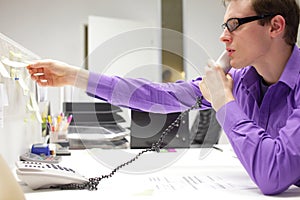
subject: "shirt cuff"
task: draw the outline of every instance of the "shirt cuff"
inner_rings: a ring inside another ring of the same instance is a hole
[[[91,96],[96,97],[107,100],[111,98],[112,89],[115,84],[112,82],[114,82],[112,78],[108,76],[104,75],[100,75],[96,73],[92,72],[89,73],[88,83],[86,91],[87,94]]]
[[[89,73],[88,71],[83,69],[79,69],[76,75],[76,79],[74,85],[76,87],[86,90],[88,82]]]

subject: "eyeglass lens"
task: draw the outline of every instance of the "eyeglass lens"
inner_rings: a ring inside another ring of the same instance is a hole
[[[239,19],[229,19],[226,24],[227,27],[230,32],[231,32],[238,28],[239,25],[240,27],[240,24],[238,20]]]

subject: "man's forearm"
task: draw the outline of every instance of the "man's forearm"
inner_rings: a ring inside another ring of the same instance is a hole
[[[89,71],[84,69],[79,69],[76,74],[75,80],[74,82],[74,86],[78,88],[80,88],[84,90],[88,89],[87,88],[88,81],[89,75]]]

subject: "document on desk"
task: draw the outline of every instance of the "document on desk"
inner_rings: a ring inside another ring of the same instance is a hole
[[[189,175],[184,176],[152,176],[148,178],[149,183],[155,190],[164,191],[175,191],[184,190],[195,191],[204,189],[208,188],[212,189],[233,190],[252,189],[257,188],[254,183],[253,184],[249,178],[243,178],[241,179],[236,177],[224,176],[217,175],[215,176],[209,175],[205,176]]]

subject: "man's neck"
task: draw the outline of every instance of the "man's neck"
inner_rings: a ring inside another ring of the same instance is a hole
[[[266,55],[265,56],[264,61],[255,66],[255,67],[257,71],[262,77],[264,81],[267,85],[271,85],[277,82],[279,79],[292,53],[293,49],[293,47],[289,45],[287,45],[283,47],[285,48],[275,48],[275,50],[271,51]]]

